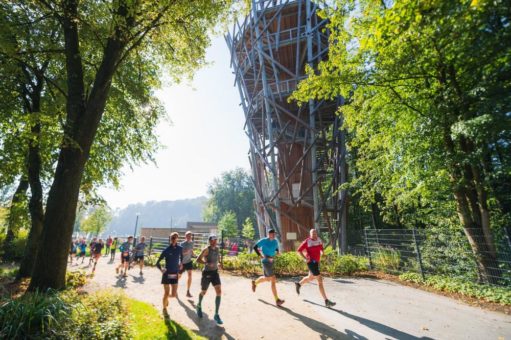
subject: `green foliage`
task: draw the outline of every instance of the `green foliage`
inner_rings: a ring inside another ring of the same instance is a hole
[[[112,215],[108,206],[101,205],[94,208],[94,209],[81,224],[80,229],[85,232],[89,232],[96,236],[106,229],[107,224],[108,224],[112,217]]]
[[[90,295],[79,295],[72,291],[59,292],[51,291],[45,294],[37,292],[28,293],[17,299],[8,299],[2,302],[0,310],[0,338],[59,339],[65,338],[76,339],[125,339],[130,337],[132,331],[129,325],[129,317],[126,312],[125,295],[108,291],[95,293]]]
[[[254,226],[251,219],[248,216],[245,220],[244,224],[243,222],[242,235],[243,237],[250,240],[254,240],[256,234],[255,231]]]
[[[213,182],[209,185],[208,192],[210,197],[204,211],[204,220],[213,223],[219,223],[220,219],[228,212],[234,212],[237,226],[241,227],[246,219],[250,218],[254,226],[254,218],[255,214],[253,209],[254,191],[251,177],[244,169],[238,168],[224,173],[219,178],[215,178]]]
[[[441,291],[452,293],[456,293],[471,297],[480,299],[505,305],[511,305],[511,291],[506,287],[500,287],[496,286],[479,284],[461,279],[444,276],[427,276],[424,281],[419,273],[405,273],[398,276],[402,280],[428,286]]]
[[[378,269],[382,270],[386,272],[396,272],[400,269],[401,255],[399,250],[387,247],[381,247],[377,249],[372,253],[372,261],[374,266]]]
[[[83,271],[66,271],[66,287],[71,288],[76,288],[81,287],[86,284],[87,279],[86,277],[86,273]]]
[[[54,293],[45,294],[36,292],[26,294],[18,299],[11,299],[1,302],[0,309],[0,338],[10,339],[21,338],[57,338],[61,331],[63,326],[63,321],[67,319],[72,313],[72,305],[66,302],[64,298],[58,294]]]
[[[234,212],[230,211],[227,211],[221,218],[218,223],[218,229],[219,231],[223,236],[225,238],[237,237],[239,235],[238,233],[238,229],[236,216]]]
[[[508,94],[511,84],[511,44],[511,26],[507,24],[511,19],[508,2],[503,0],[403,1],[337,0],[336,6],[324,9],[321,14],[330,20],[329,56],[315,70],[308,68],[308,79],[301,83],[293,98],[305,103],[310,99],[333,99],[343,95],[346,104],[339,108],[347,132],[351,178],[346,186],[367,210],[377,207],[383,216],[383,222],[401,227],[451,225],[456,218],[456,225],[498,230],[508,225],[511,205],[510,187],[511,167],[511,98]],[[491,241],[480,239],[481,247],[492,247]],[[490,216],[489,222],[478,217],[486,214]]]
[[[338,275],[350,275],[354,273],[367,270],[368,262],[366,258],[349,255],[338,256],[337,253],[327,249],[321,261],[320,269],[323,275],[335,276]],[[223,266],[225,270],[235,271],[245,275],[261,275],[262,271],[259,257],[254,253],[250,254],[242,253],[237,256],[230,257],[228,256],[223,258]],[[308,270],[306,264],[301,256],[295,252],[286,252],[275,258],[274,267],[276,275],[289,276],[297,276],[304,275]]]

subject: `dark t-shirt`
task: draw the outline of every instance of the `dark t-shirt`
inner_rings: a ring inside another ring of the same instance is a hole
[[[166,248],[161,254],[156,264],[157,267],[161,270],[160,262],[165,258],[165,266],[167,273],[177,273],[179,270],[179,266],[182,261],[183,255],[182,253],[183,249],[182,247],[176,244],[176,246],[171,245]]]
[[[93,253],[96,254],[100,254],[104,246],[104,244],[99,243],[95,243],[94,247],[91,249],[93,249]]]

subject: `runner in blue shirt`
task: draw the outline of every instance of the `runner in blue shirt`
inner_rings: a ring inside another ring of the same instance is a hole
[[[179,234],[175,232],[170,235],[171,244],[162,252],[155,266],[162,272],[162,278],[161,282],[164,286],[163,305],[163,313],[168,316],[167,308],[169,303],[169,297],[177,297],[178,278],[179,272],[182,267],[183,252],[183,248],[177,244]],[[160,262],[165,258],[165,268],[161,268]],[[172,291],[170,294],[170,285],[172,287]]]
[[[274,272],[274,264],[273,266],[274,257],[279,254],[279,247],[278,242],[275,238],[275,230],[271,229],[268,232],[268,237],[260,239],[255,245],[254,248],[255,251],[261,259],[263,270],[263,276],[261,276],[256,280],[252,280],[252,291],[255,292],[258,284],[263,282],[270,281],[271,283],[271,289],[275,299],[277,306],[281,306],[285,301],[279,298],[277,293],[276,284],[276,278]]]

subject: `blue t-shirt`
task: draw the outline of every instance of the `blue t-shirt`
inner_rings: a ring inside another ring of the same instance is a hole
[[[274,257],[279,247],[278,241],[275,239],[272,240],[267,237],[259,240],[256,244],[256,245],[261,251],[264,256],[273,257]],[[262,262],[266,262],[269,260],[267,259],[263,259]]]
[[[182,252],[183,248],[176,244],[176,246],[171,245],[166,248],[161,254],[156,264],[156,265],[161,271],[160,261],[165,259],[165,265],[167,273],[178,273],[180,264],[182,261],[183,256]]]

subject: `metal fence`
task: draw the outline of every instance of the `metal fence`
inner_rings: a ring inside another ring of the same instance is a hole
[[[466,280],[482,283],[511,286],[511,248],[507,235],[496,236],[495,249],[481,249],[475,254],[464,232],[460,230],[454,231],[433,229],[364,229],[364,243],[365,253],[369,260],[371,269],[376,269],[395,274],[406,272],[414,272],[419,273],[425,278],[429,275],[443,275],[462,278]],[[484,244],[480,238],[485,236],[472,233],[476,243]]]

